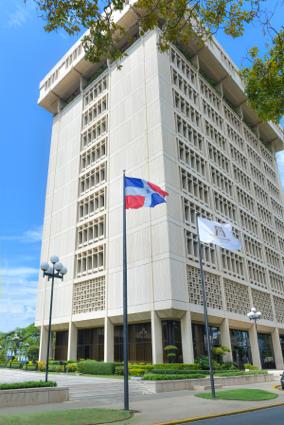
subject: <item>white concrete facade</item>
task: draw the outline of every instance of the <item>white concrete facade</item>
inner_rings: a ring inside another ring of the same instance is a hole
[[[56,284],[52,325],[54,331],[68,331],[69,339],[66,356],[70,359],[76,358],[81,329],[104,328],[103,360],[114,361],[116,353],[114,343],[116,327],[122,323],[122,169],[130,176],[141,177],[165,188],[169,193],[168,203],[152,209],[129,210],[127,214],[129,323],[151,323],[152,361],[157,364],[163,361],[165,340],[163,321],[170,320],[180,322],[181,348],[184,362],[194,362],[193,323],[200,324],[203,320],[199,281],[195,219],[196,213],[216,220],[232,222],[237,236],[241,239],[243,249],[239,254],[208,246],[204,247],[204,253],[210,325],[219,328],[221,344],[231,348],[225,360],[232,361],[231,329],[248,330],[253,363],[261,365],[256,332],[246,316],[252,305],[263,312],[263,318],[258,325],[258,332],[271,335],[275,363],[278,368],[284,367],[279,335],[284,334],[284,258],[282,254],[284,243],[283,203],[277,167],[273,153],[283,142],[273,127],[255,127],[252,131],[246,124],[247,111],[240,107],[233,111],[226,99],[226,86],[219,84],[214,89],[203,75],[202,64],[205,60],[196,56],[190,61],[174,47],[167,54],[161,54],[157,47],[158,32],[153,31],[135,41],[128,49],[120,71],[113,63],[91,82],[80,81],[81,91],[66,106],[61,99],[53,124],[42,248],[42,262],[55,253],[69,269],[65,281]],[[40,277],[36,318],[36,324],[42,328],[40,358],[45,359],[50,286]]]

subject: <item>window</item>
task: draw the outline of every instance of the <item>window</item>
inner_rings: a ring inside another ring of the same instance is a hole
[[[105,138],[100,140],[95,144],[81,154],[80,165],[80,170],[81,172],[92,166],[97,162],[101,160],[106,157],[107,143],[107,139]]]
[[[97,82],[93,84],[91,88],[88,87],[88,88],[84,94],[84,100],[83,102],[84,108],[94,101],[95,99],[107,89],[108,85],[108,83],[107,76],[105,76]]]
[[[203,150],[203,145],[204,143],[203,136],[197,131],[185,120],[180,116],[176,114],[175,116],[176,120],[176,129],[179,135],[183,137],[188,142],[194,146],[201,151]]]
[[[244,141],[242,137],[228,124],[227,123],[227,128],[228,138],[229,138],[233,145],[237,145],[243,152],[244,148]]]
[[[227,120],[237,131],[241,132],[242,124],[240,119],[236,113],[229,109],[230,108],[226,105],[225,104],[224,109],[225,116]]]
[[[257,286],[264,288],[268,288],[268,286],[265,268],[256,263],[252,262],[253,261],[248,261],[247,264],[248,264],[249,278],[251,283]]]
[[[99,165],[95,168],[87,172],[80,176],[79,183],[79,195],[83,195],[91,190],[95,189],[99,186],[106,182],[106,162]]]
[[[256,236],[259,236],[258,227],[258,221],[251,215],[246,212],[241,208],[240,207],[240,212],[241,224],[244,230],[245,229],[247,232],[251,233]]]
[[[251,160],[252,160],[257,167],[262,168],[262,160],[260,156],[254,149],[249,146],[247,146],[248,155]]]
[[[170,53],[170,57],[171,63],[175,65],[176,67],[191,84],[192,85],[196,86],[197,82],[197,76],[196,72],[185,59],[183,59],[181,55],[175,50],[171,47]]]
[[[230,144],[230,148],[231,156],[232,160],[236,162],[242,169],[246,170],[247,168],[247,160],[246,158],[240,151]]]
[[[97,101],[83,113],[82,120],[82,127],[83,129],[89,125],[102,114],[107,111],[108,105],[108,97],[109,96],[105,95]]]
[[[209,120],[210,119],[215,125],[221,129],[223,128],[223,119],[216,110],[212,107],[203,99],[202,102],[204,116],[205,114]]]
[[[78,335],[77,356],[78,360],[83,359],[91,359],[99,361],[104,361],[104,328],[102,327],[100,328],[82,329],[78,329]]]
[[[248,193],[237,186],[236,190],[237,192],[237,198],[240,205],[246,209],[251,212],[254,212],[255,210],[255,204],[253,199]]]
[[[198,262],[199,262],[198,241],[197,235],[189,231],[185,231],[185,235],[187,254],[188,258],[193,261]],[[206,244],[202,243],[201,246],[203,259],[205,263],[208,267],[211,267],[216,268],[216,253],[215,248],[216,247],[211,244]]]
[[[220,148],[222,151],[226,152],[227,148],[227,143],[225,137],[211,124],[205,119],[205,131],[207,138],[208,138],[213,142],[214,142],[216,146]]]
[[[188,120],[197,127],[200,127],[201,123],[201,114],[190,104],[185,100],[183,96],[180,95],[177,91],[173,90],[174,104],[178,111],[185,116],[187,120]]]
[[[100,240],[105,238],[105,217],[104,215],[100,217],[81,225],[77,228],[77,248],[80,248],[99,241]]]
[[[236,210],[237,210],[236,206],[225,197],[221,195],[217,192],[213,190],[213,197],[216,211],[224,217],[228,219],[236,222]]]
[[[222,265],[224,273],[234,276],[240,279],[244,280],[244,261],[242,257],[236,253],[232,251],[227,250],[223,248],[221,248],[221,253]]]
[[[78,314],[97,311],[101,311],[105,309],[105,278],[106,277],[102,276],[98,278],[76,283],[74,283],[73,290],[73,314]]]
[[[184,215],[184,219],[186,224],[189,224],[195,226],[196,222],[196,216],[199,215],[210,220],[212,220],[212,214],[203,208],[188,199],[183,197]]]
[[[211,180],[214,186],[216,187],[222,192],[226,195],[232,197],[233,193],[233,184],[231,180],[230,180],[223,174],[214,167],[210,165]]]
[[[230,163],[228,158],[223,154],[215,147],[209,142],[208,143],[208,149],[209,157],[212,162],[219,167],[224,171],[229,174],[230,167],[229,165]]]
[[[197,91],[174,69],[171,66],[171,69],[172,83],[181,91],[185,98],[186,99],[190,100],[194,105],[197,105],[198,97]],[[179,99],[183,98],[175,91],[174,91],[179,97]],[[174,101],[177,101],[178,97],[177,99]]]
[[[182,363],[183,361],[182,349],[181,330],[181,325],[180,320],[162,320],[162,332],[163,354],[163,361],[166,363]],[[166,351],[165,348],[169,346],[173,346],[178,349],[174,350]],[[168,354],[173,354],[176,356],[168,356]]]
[[[191,174],[182,168],[180,168],[181,182],[181,186],[183,191],[184,191],[188,194],[190,194],[196,199],[207,205],[209,205],[209,187],[199,179]]]
[[[145,362],[152,363],[152,348],[151,327],[151,323],[147,323],[131,324],[128,325],[128,357],[129,361],[136,362]],[[123,362],[123,326],[114,326],[114,360],[117,362]]]
[[[246,254],[256,259],[257,260],[262,261],[263,259],[262,250],[262,246],[260,242],[259,242],[255,239],[245,234],[244,233],[243,239],[244,237],[245,250]]]
[[[216,92],[213,91],[211,87],[209,87],[207,83],[201,78],[200,79],[200,89],[202,94],[210,104],[214,107],[219,111],[220,111],[221,107],[221,100],[219,96]]]
[[[104,116],[104,117],[95,122],[91,127],[87,129],[82,133],[81,140],[81,150],[91,145],[96,142],[98,138],[104,136],[105,134],[108,130],[108,125],[107,116]]]
[[[205,159],[197,153],[192,149],[188,147],[185,143],[178,139],[178,144],[179,160],[184,164],[191,170],[195,170],[196,172],[202,176],[205,176]]]
[[[237,166],[234,163],[233,165],[233,171],[234,177],[237,183],[239,183],[243,188],[247,190],[251,190],[251,178],[246,174]]]
[[[280,256],[273,250],[267,247],[265,247],[265,251],[267,264],[271,267],[276,269],[280,271],[281,269],[280,260]]]
[[[78,215],[79,215],[78,219],[80,220],[84,220],[105,209],[106,191],[105,187],[104,189],[99,190],[92,194],[79,201]]]
[[[76,266],[76,277],[80,277],[103,271],[105,267],[105,261],[104,256],[105,248],[104,244],[99,246],[95,247],[86,251],[78,253],[75,260]]]

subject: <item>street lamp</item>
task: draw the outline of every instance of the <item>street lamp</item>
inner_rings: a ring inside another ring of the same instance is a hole
[[[64,275],[67,273],[67,268],[59,261],[59,257],[53,255],[50,259],[51,264],[47,262],[41,263],[41,269],[43,272],[43,277],[47,277],[49,282],[51,278],[51,285],[50,304],[49,319],[48,336],[47,353],[46,357],[45,380],[47,383],[48,379],[48,373],[49,353],[50,349],[51,329],[52,307],[53,302],[53,298],[54,280],[56,278],[63,280]]]
[[[258,312],[255,307],[252,307],[250,312],[247,315],[249,319],[249,320],[254,321],[255,325],[256,332],[256,336],[258,349],[260,352],[259,348],[259,344],[257,330],[257,321],[261,319],[262,314],[259,310]]]
[[[260,311],[257,311],[255,307],[252,307],[250,312],[247,315],[249,319],[254,321],[256,329],[257,331],[257,322],[261,317],[262,315]]]

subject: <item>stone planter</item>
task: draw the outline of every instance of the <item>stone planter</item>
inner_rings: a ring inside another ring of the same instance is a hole
[[[197,379],[187,379],[175,380],[153,381],[142,381],[146,388],[155,393],[166,392],[178,391],[185,390],[204,389],[210,386],[210,382],[209,378],[201,378]],[[219,388],[223,386],[229,386],[251,384],[256,383],[267,382],[271,382],[275,380],[274,375],[268,375],[256,375],[224,377],[215,377],[216,388]]]
[[[69,400],[69,388],[65,387],[43,387],[41,388],[26,388],[22,389],[0,390],[0,408],[9,407],[31,405],[37,405],[42,404],[63,402]]]

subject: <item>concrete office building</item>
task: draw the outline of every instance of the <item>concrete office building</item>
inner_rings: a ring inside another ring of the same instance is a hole
[[[226,345],[231,350],[225,357],[242,365],[247,362],[267,368],[283,368],[284,340],[284,229],[283,200],[274,153],[283,149],[283,132],[278,126],[261,121],[257,115],[247,104],[238,70],[217,42],[213,40],[201,49],[191,43],[163,54],[157,49],[158,31],[152,31],[140,38],[134,12],[128,7],[116,17],[133,35],[132,43],[124,46],[127,56],[121,61],[122,69],[118,70],[116,64],[103,63],[96,65],[85,62],[80,39],[41,82],[39,104],[54,115],[53,121],[42,247],[42,262],[55,253],[69,269],[64,281],[55,283],[52,328],[55,336],[52,356],[58,359],[90,358],[108,361],[122,361],[122,170],[126,169],[127,175],[143,178],[157,184],[169,192],[168,203],[152,209],[128,210],[129,356],[131,361],[166,362],[164,347],[172,343],[178,347],[176,361],[191,362],[205,352],[202,299],[200,292],[195,213],[214,220],[231,222],[243,248],[241,252],[233,252],[207,245],[204,250],[209,316],[213,345]],[[40,277],[39,282],[36,323],[41,329],[40,358],[45,360],[50,292],[50,284]],[[257,330],[246,316],[253,305],[263,313]]]

